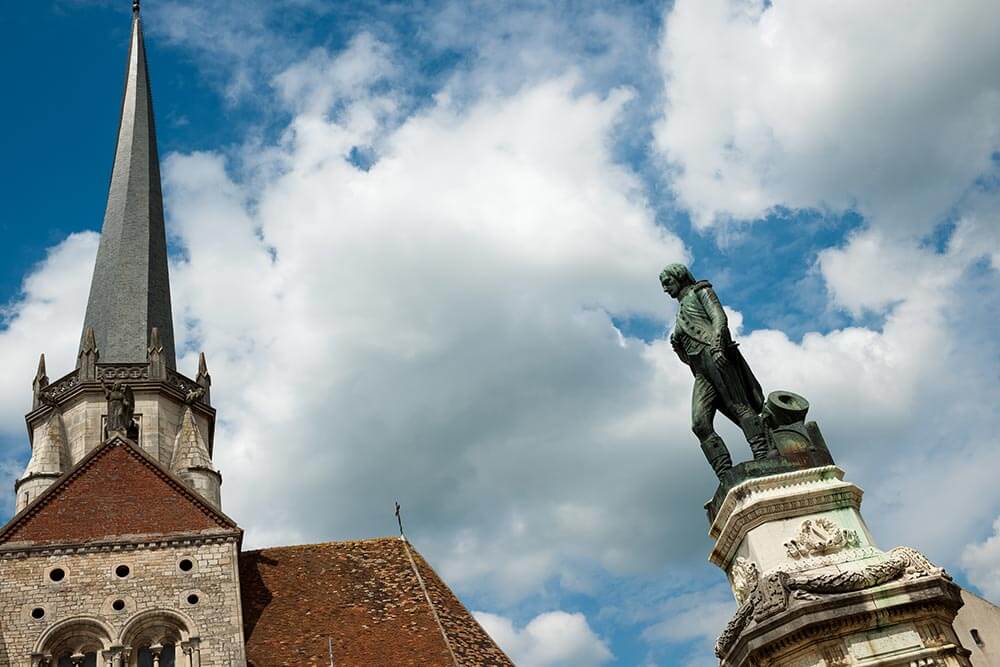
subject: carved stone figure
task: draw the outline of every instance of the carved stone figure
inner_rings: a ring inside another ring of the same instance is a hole
[[[115,381],[109,389],[102,377],[101,384],[104,390],[107,402],[107,416],[106,429],[109,436],[116,433],[128,436],[134,429],[134,417],[135,401],[133,392],[130,386],[119,381]]]
[[[664,291],[679,302],[677,319],[670,337],[671,345],[682,362],[689,366],[695,378],[692,400],[692,427],[711,466],[720,478],[732,467],[732,459],[724,442],[714,429],[714,417],[718,410],[742,429],[756,460],[767,458],[770,448],[768,433],[760,415],[764,406],[764,397],[760,386],[731,337],[726,314],[710,283],[706,281],[696,281],[686,266],[676,263],[667,266],[659,276]]]
[[[789,557],[797,559],[832,553],[844,549],[857,547],[860,542],[856,532],[843,529],[827,518],[820,517],[804,520],[797,536],[784,544]]]
[[[738,557],[732,570],[731,574],[732,584],[738,606],[743,604],[758,585],[759,581],[759,571],[755,563],[743,557]]]

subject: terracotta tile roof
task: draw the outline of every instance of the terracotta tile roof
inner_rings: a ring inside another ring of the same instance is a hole
[[[514,666],[426,562],[411,546],[396,537],[276,548],[245,552],[239,558],[247,658],[251,667],[329,666],[329,641],[332,640],[335,667],[510,667]]]

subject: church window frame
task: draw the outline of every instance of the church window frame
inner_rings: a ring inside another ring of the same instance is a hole
[[[32,665],[56,667],[62,663],[89,665],[100,667],[109,667],[108,653],[114,646],[112,629],[102,619],[92,616],[74,616],[54,623],[41,633],[30,656]]]
[[[162,667],[169,665],[200,665],[200,652],[196,661],[192,657],[192,645],[197,649],[198,638],[193,636],[194,623],[186,616],[177,611],[166,609],[154,609],[141,612],[127,621],[120,633],[118,643],[129,657],[122,667],[161,667],[162,651],[169,648],[174,652],[170,662],[163,661]],[[146,661],[147,653],[151,653],[150,660]]]
[[[71,569],[64,563],[56,563],[46,568],[44,572],[43,579],[48,586],[63,586],[71,577]]]

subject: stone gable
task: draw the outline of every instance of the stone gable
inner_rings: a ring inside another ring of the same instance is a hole
[[[236,529],[236,525],[134,446],[123,440],[112,440],[98,448],[12,520],[0,533],[0,545],[57,543],[72,544],[126,536],[160,536]]]

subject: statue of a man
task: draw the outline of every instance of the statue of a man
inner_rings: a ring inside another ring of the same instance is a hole
[[[695,281],[686,265],[675,263],[667,266],[659,276],[664,291],[679,302],[678,316],[669,342],[682,362],[689,366],[694,376],[692,403],[692,427],[711,466],[719,477],[732,467],[732,459],[724,442],[714,429],[714,417],[718,410],[741,428],[756,459],[766,458],[770,447],[768,435],[761,417],[764,400],[761,388],[731,337],[725,312],[709,281]]]
[[[110,389],[105,383],[102,377],[101,384],[104,390],[107,402],[107,417],[106,426],[107,434],[119,433],[128,435],[132,429],[134,420],[135,399],[131,387],[119,381],[115,381]]]

